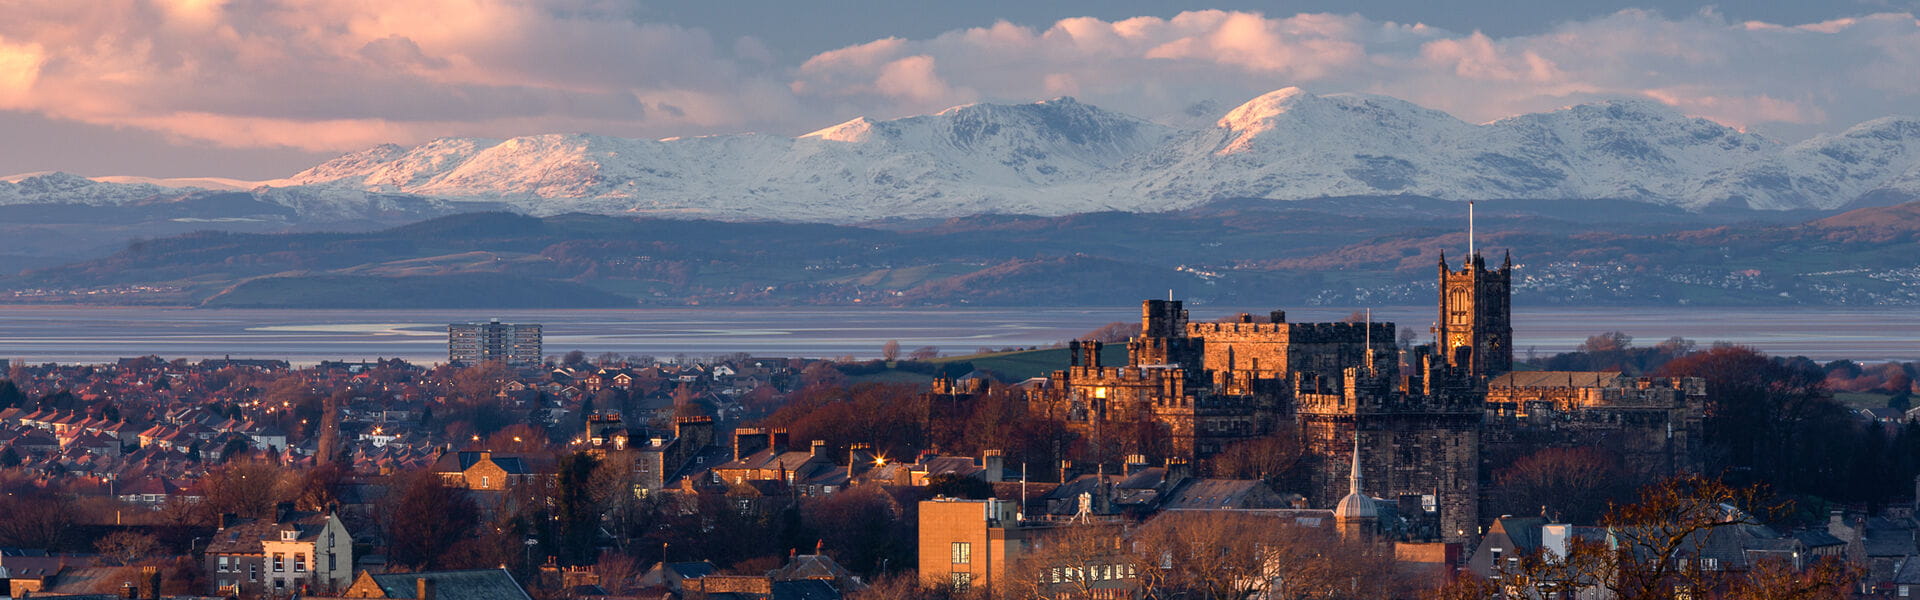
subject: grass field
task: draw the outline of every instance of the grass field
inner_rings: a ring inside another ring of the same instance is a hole
[[[1858,409],[1886,407],[1890,394],[1870,392],[1863,393],[1851,392],[1834,392],[1835,400],[1850,407]]]

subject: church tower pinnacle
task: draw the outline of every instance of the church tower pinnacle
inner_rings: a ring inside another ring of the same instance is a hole
[[[1478,382],[1511,371],[1513,354],[1510,303],[1512,266],[1510,252],[1500,267],[1489,270],[1476,246],[1464,260],[1461,270],[1450,269],[1442,253],[1438,267],[1439,282],[1438,317],[1434,330],[1437,349],[1448,366],[1466,370]]]

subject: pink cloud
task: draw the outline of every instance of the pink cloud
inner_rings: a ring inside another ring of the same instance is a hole
[[[886,38],[784,61],[753,38],[722,40],[701,29],[635,21],[614,6],[583,0],[532,3],[513,0],[380,1],[12,0],[0,25],[0,109],[95,124],[156,131],[176,138],[231,146],[347,150],[379,142],[415,143],[440,135],[504,136],[573,130],[648,138],[743,131],[799,133],[857,116],[898,117],[976,101],[1026,102],[1062,94],[1145,117],[1218,116],[1229,107],[1272,90],[1298,85],[1315,93],[1362,92],[1390,94],[1476,122],[1609,98],[1652,98],[1690,113],[1739,126],[1828,129],[1920,107],[1920,22],[1909,14],[1883,14],[1811,24],[1733,23],[1709,12],[1675,18],[1637,9],[1561,25],[1534,35],[1498,37],[1328,13],[1274,17],[1250,12],[1204,11],[1116,20],[1074,17],[1036,28],[1002,22],[918,39]]]

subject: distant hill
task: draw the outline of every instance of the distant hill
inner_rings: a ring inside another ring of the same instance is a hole
[[[213,295],[202,302],[202,306],[216,308],[309,308],[313,309],[444,308],[629,308],[635,306],[634,300],[578,283],[496,274],[469,273],[402,277],[338,275],[293,275],[250,279]]]
[[[1056,217],[998,215],[938,220],[876,222],[864,226],[628,218],[574,214],[539,218],[507,213],[458,214],[374,231],[295,233],[200,232],[135,242],[102,258],[36,268],[0,277],[1,300],[20,302],[150,303],[286,307],[578,307],[728,305],[1107,305],[1173,293],[1199,304],[1352,306],[1429,303],[1433,294],[1433,267],[1443,251],[1456,266],[1467,245],[1463,210],[1452,202],[1414,197],[1357,197],[1282,204],[1234,199],[1167,213],[1102,212]],[[1624,202],[1568,201],[1483,204],[1478,244],[1496,264],[1510,248],[1518,267],[1516,295],[1529,304],[1907,305],[1920,303],[1920,204],[1867,208],[1840,214],[1744,211],[1691,213]]]

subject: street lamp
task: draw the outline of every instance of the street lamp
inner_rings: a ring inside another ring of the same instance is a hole
[[[525,568],[531,573],[531,551],[533,547],[539,543],[537,539],[528,538],[523,541],[526,549]]]

